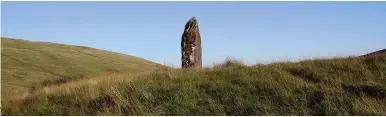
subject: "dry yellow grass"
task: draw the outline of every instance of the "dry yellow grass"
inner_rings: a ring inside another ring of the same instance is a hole
[[[5,102],[4,115],[385,115],[386,95],[386,54],[381,54],[376,56],[310,60],[294,63],[276,63],[268,65],[247,66],[237,61],[228,60],[222,64],[202,70],[197,70],[161,68],[153,72],[136,75],[115,75],[102,78],[88,79],[65,85],[61,85],[58,91],[50,92],[42,91],[36,95],[21,99]]]
[[[144,69],[133,72],[100,75],[87,78],[69,77],[71,79],[45,80],[39,82],[44,84],[36,86],[23,96],[2,101],[2,115],[247,115],[375,115],[386,115],[386,54],[380,53],[374,56],[308,60],[294,63],[290,62],[280,62],[267,65],[260,65],[246,66],[239,61],[229,60],[212,68],[206,68],[201,70],[175,69],[159,65],[151,66],[153,70]],[[11,61],[7,67],[12,67]]]

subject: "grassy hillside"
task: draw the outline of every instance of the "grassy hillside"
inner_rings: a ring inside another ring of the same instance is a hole
[[[50,86],[24,97],[5,102],[3,103],[2,115],[386,115],[386,54],[379,54],[374,56],[328,59],[308,60],[295,63],[277,63],[265,65],[246,66],[240,63],[229,60],[212,68],[208,68],[201,70],[164,69],[148,74],[135,76],[115,75],[100,79],[85,79],[71,84],[67,83],[59,86]]]
[[[383,50],[379,50],[368,54],[361,56],[364,57],[362,56],[367,56],[378,55],[379,54],[386,53],[386,49],[381,49]]]
[[[1,79],[2,99],[8,98],[11,96],[18,96],[36,86],[43,85],[59,84],[64,82],[97,76],[109,75],[116,73],[139,73],[154,70],[157,64],[140,58],[123,54],[86,47],[59,44],[43,42],[35,42],[17,39],[1,38],[1,39]]]

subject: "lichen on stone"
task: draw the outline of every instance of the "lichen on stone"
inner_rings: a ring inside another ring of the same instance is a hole
[[[197,18],[193,17],[186,23],[184,32],[182,36],[181,44],[182,54],[182,67],[184,68],[197,67],[201,67],[202,62],[201,57],[201,40],[198,28],[198,24],[196,19]]]

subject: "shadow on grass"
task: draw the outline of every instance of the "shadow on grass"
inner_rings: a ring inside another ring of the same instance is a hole
[[[308,68],[291,68],[293,69],[289,69],[288,72],[289,72],[294,76],[299,77],[307,81],[313,82],[317,83],[315,82],[320,82],[322,79],[323,78],[317,75],[312,71]]]
[[[366,94],[368,96],[379,99],[386,99],[386,90],[383,86],[383,88],[378,86],[360,85],[343,85],[343,88],[347,91],[353,93],[357,94],[355,95],[360,95],[362,93]]]

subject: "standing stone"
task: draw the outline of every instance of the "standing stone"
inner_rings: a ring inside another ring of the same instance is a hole
[[[182,54],[182,68],[201,68],[202,66],[202,56],[201,39],[199,31],[197,19],[194,17],[193,17],[186,23],[184,32],[182,36],[181,44]]]

